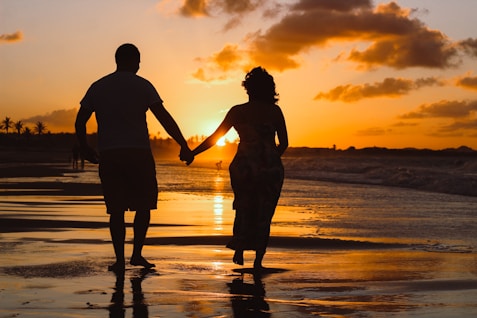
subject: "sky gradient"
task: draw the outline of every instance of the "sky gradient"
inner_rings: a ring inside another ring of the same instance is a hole
[[[138,73],[153,83],[186,137],[211,134],[230,107],[246,101],[247,96],[241,84],[246,72],[255,66],[262,65],[274,76],[289,131],[290,145],[296,147],[373,147],[403,148],[408,147],[439,149],[464,145],[477,149],[477,19],[477,0],[417,0],[379,1],[361,0],[345,1],[323,0],[139,0],[66,1],[54,0],[0,0],[0,120],[8,116],[14,121],[21,120],[32,129],[36,121],[43,121],[51,132],[74,132],[73,122],[81,99],[92,82],[115,70],[114,51],[123,43],[134,43],[141,50],[141,68]],[[151,135],[168,136],[150,114],[148,124]],[[95,132],[95,122],[90,122],[89,132]],[[236,139],[235,133],[228,133],[228,140]]]

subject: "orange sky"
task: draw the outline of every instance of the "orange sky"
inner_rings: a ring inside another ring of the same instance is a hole
[[[241,85],[245,72],[257,64],[265,67],[275,78],[282,108],[287,121],[291,146],[328,147],[335,145],[339,148],[376,146],[394,148],[414,147],[439,149],[464,145],[477,149],[477,72],[475,68],[477,45],[476,1],[420,0],[395,1],[269,0],[196,0],[130,1],[126,0],[78,1],[0,1],[0,120],[8,116],[14,121],[22,120],[27,126],[39,121],[43,121],[51,132],[73,131],[74,118],[82,97],[92,82],[114,70],[114,51],[121,43],[130,42],[138,46],[143,57],[138,74],[150,80],[155,86],[186,137],[211,134],[231,106],[246,101],[247,97]],[[167,136],[151,115],[148,121],[151,135]],[[91,124],[90,133],[96,129]],[[234,139],[232,132],[227,138]]]

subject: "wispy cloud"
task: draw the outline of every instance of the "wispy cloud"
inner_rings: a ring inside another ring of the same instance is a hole
[[[473,90],[477,90],[477,76],[473,76],[469,74],[470,75],[463,76],[456,79],[456,85],[464,88]]]
[[[357,136],[363,136],[361,137],[368,136],[366,137],[373,136],[381,136],[385,135],[388,131],[386,129],[379,127],[371,127],[369,128],[357,131],[355,134]]]
[[[476,133],[477,133],[477,119],[465,119],[467,120],[462,120],[456,121],[450,124],[441,126],[438,131],[440,133],[450,134],[448,133],[458,134],[462,131],[470,131]]]
[[[0,44],[5,43],[9,43],[18,42],[22,40],[23,38],[23,33],[20,31],[16,31],[16,32],[9,34],[0,34]]]
[[[248,13],[253,11],[258,8],[263,1],[255,0],[243,0],[239,1],[235,0],[184,0],[180,8],[179,12],[183,15],[187,17],[206,16],[210,16],[214,14],[225,13],[231,15],[239,15]]]
[[[429,104],[424,104],[420,106],[417,111],[410,112],[399,116],[402,119],[412,119],[435,118],[448,118],[452,119],[463,118],[470,118],[477,110],[477,100],[471,101],[454,101],[443,100],[438,102]]]
[[[458,45],[468,54],[474,57],[477,57],[477,39],[469,38],[467,39],[459,42]]]
[[[253,0],[243,0],[239,1],[233,0],[184,0],[178,11],[183,17],[210,17],[226,15],[230,17],[228,21],[222,29],[227,30],[232,29],[240,24],[243,17],[247,14],[254,11],[265,3],[267,1]]]
[[[380,82],[376,82],[372,84],[354,85],[341,85],[334,88],[327,92],[321,92],[316,95],[314,99],[316,100],[325,99],[333,101],[355,102],[356,101],[367,98],[386,97],[396,97],[408,94],[410,92],[425,86],[443,85],[442,81],[434,77],[429,77],[427,78],[421,78],[414,80],[398,78],[387,78]]]
[[[45,114],[33,116],[21,120],[27,125],[33,125],[40,121],[44,123],[49,131],[56,132],[74,132],[74,124],[78,110],[74,108],[72,109],[62,109],[53,111]],[[90,120],[88,127],[90,129],[92,128],[91,124],[93,124],[94,120]],[[89,130],[89,132],[93,132],[93,130]]]

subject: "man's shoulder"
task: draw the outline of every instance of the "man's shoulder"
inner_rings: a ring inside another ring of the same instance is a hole
[[[92,83],[91,86],[96,86],[109,81],[114,75],[114,73],[109,73],[111,74],[108,74],[100,78]]]

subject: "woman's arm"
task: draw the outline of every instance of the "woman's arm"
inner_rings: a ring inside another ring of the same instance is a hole
[[[224,119],[217,129],[198,146],[192,151],[193,155],[195,156],[205,151],[215,145],[218,140],[219,139],[228,132],[233,125],[233,109],[231,109],[226,115]]]
[[[276,108],[278,109],[277,116],[277,121],[276,125],[277,129],[277,135],[279,144],[277,145],[277,149],[281,157],[285,151],[288,147],[288,135],[285,120],[282,112],[280,108],[278,107]]]

